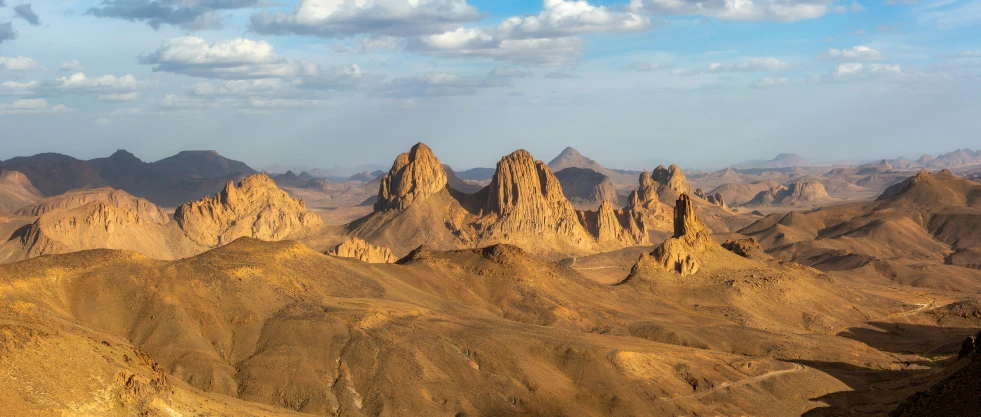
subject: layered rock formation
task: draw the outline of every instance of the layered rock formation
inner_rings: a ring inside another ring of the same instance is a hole
[[[222,245],[241,237],[250,237],[266,240],[280,240],[289,236],[306,232],[321,225],[321,220],[317,214],[307,210],[302,200],[294,199],[276,186],[272,179],[264,174],[256,174],[243,179],[237,187],[231,182],[227,183],[223,191],[212,197],[207,197],[199,201],[186,203],[178,207],[175,213],[175,219],[187,236],[199,244],[210,247]]]
[[[676,272],[684,276],[692,275],[697,272],[701,266],[696,256],[718,245],[711,238],[707,227],[696,217],[690,197],[686,194],[682,194],[677,201],[674,211],[674,236],[663,243],[652,252],[651,256],[656,263],[666,270]]]
[[[637,214],[641,222],[647,230],[651,230],[662,229],[670,223],[671,219],[669,213],[668,207],[661,203],[658,196],[658,189],[659,185],[648,172],[642,172],[639,177],[639,188],[633,191],[628,198],[627,209]]]
[[[447,184],[447,176],[440,162],[428,146],[419,143],[411,148],[410,152],[401,154],[397,157],[390,171],[382,178],[378,196],[378,200],[375,204],[376,211],[395,210],[401,210],[407,208],[416,201],[423,200],[445,188]]]
[[[794,182],[785,187],[781,185],[759,193],[746,205],[752,205],[756,206],[765,205],[788,205],[792,206],[825,202],[835,199],[830,196],[822,183],[815,180]]]
[[[128,210],[133,212],[141,219],[154,223],[162,224],[170,221],[169,215],[162,209],[146,199],[134,197],[124,191],[107,188],[97,188],[99,189],[84,190],[71,192],[57,196],[43,199],[33,204],[18,210],[17,214],[27,216],[40,216],[55,210],[71,210],[92,203],[105,203],[111,206]]]
[[[576,211],[565,197],[558,180],[543,162],[535,160],[527,150],[519,150],[504,157],[497,165],[497,170],[488,189],[487,199],[484,208],[484,213],[498,216],[489,228],[495,233],[506,238],[513,235],[526,235],[530,234],[549,237],[560,237],[578,246],[586,246],[591,239],[580,221]]]
[[[727,209],[728,207],[723,197],[720,193],[713,193],[707,194],[700,188],[695,190],[695,195],[706,200],[711,204]]]
[[[328,255],[347,258],[352,258],[369,263],[395,263],[397,259],[389,248],[373,245],[361,239],[355,238],[349,238],[334,248],[327,252]]]
[[[603,200],[597,212],[582,212],[583,222],[587,227],[588,231],[602,244],[645,245],[649,243],[646,229],[641,213],[628,209],[616,209],[611,202]]]
[[[169,243],[165,229],[158,219],[144,217],[136,209],[116,206],[109,202],[99,201],[68,209],[57,209],[41,215],[29,228],[21,239],[23,253],[20,258],[31,258],[43,255],[65,253],[90,249],[123,249],[136,251],[148,256],[160,259],[172,259],[178,255]]]
[[[43,197],[41,191],[34,187],[26,176],[20,172],[14,171],[0,170],[0,212],[6,212],[11,213],[23,207],[35,202]]]

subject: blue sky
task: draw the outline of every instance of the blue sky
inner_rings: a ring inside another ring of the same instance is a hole
[[[523,147],[546,161],[568,145],[614,168],[648,168],[661,163],[678,163],[684,167],[713,168],[792,151],[812,160],[867,160],[978,147],[981,79],[981,1],[950,0],[806,1],[758,0],[489,1],[485,0],[106,0],[3,1],[0,17],[0,159],[52,150],[88,159],[126,148],[145,160],[155,160],[185,149],[212,149],[259,167],[275,163],[324,167],[387,163],[418,140],[431,145],[443,161],[458,167],[491,166],[502,155]]]

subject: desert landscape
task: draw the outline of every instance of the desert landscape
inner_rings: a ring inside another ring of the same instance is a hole
[[[521,149],[502,157],[487,178],[463,179],[422,142],[395,157],[390,170],[329,179],[308,172],[269,174],[211,152],[186,152],[149,164],[124,151],[89,161],[48,154],[2,160],[0,272],[0,401],[12,415],[804,415],[970,415],[975,411],[981,355],[974,355],[974,338],[981,329],[981,183],[966,178],[981,165],[981,153],[968,160],[893,167],[888,161],[844,167],[811,165],[743,167],[685,174],[677,165],[636,172],[608,169],[568,147],[548,164]]]
[[[981,417],[981,17],[980,0],[0,0],[0,417],[522,417],[793,417],[798,416]]]

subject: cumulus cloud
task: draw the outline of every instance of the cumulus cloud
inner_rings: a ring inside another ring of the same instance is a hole
[[[62,105],[57,105],[49,107],[49,103],[44,98],[33,98],[31,99],[18,99],[8,104],[0,103],[0,114],[28,114],[51,113],[59,113],[68,112],[74,110]]]
[[[40,20],[37,14],[32,10],[32,5],[29,3],[16,5],[13,9],[18,16],[22,18],[30,24],[36,26],[40,25]]]
[[[819,18],[832,11],[833,0],[809,0],[795,1],[773,0],[631,0],[629,8],[637,12],[645,12],[657,15],[673,14],[678,15],[699,15],[716,18],[721,20],[750,21],[769,20],[786,22]]]
[[[495,28],[497,36],[512,39],[557,37],[607,32],[638,32],[646,30],[650,27],[650,18],[630,11],[613,11],[604,6],[594,6],[583,0],[544,0],[542,12],[537,15],[509,17]]]
[[[11,40],[16,39],[19,33],[13,28],[12,22],[0,22],[0,43]]]
[[[530,71],[524,70],[518,68],[499,65],[492,69],[488,75],[492,77],[503,78],[528,78],[532,77],[532,73]]]
[[[318,69],[316,64],[304,60],[294,61],[281,58],[275,54],[272,45],[264,41],[255,41],[243,38],[207,43],[203,38],[187,36],[165,40],[160,48],[154,52],[140,57],[139,62],[146,65],[153,65],[153,71],[169,72],[207,78],[241,79],[310,76],[316,75]]]
[[[408,50],[423,54],[441,57],[472,58],[485,58],[500,61],[507,61],[521,65],[540,66],[561,66],[574,64],[585,54],[585,41],[577,37],[515,39],[502,38],[479,28],[460,28],[453,31],[440,34],[420,37],[409,43]]]
[[[0,71],[25,71],[44,68],[32,58],[25,57],[0,57]]]
[[[639,32],[650,28],[650,18],[633,12],[613,10],[603,6],[594,6],[583,0],[544,0],[542,11],[537,15],[509,17],[494,27],[460,28],[440,33],[422,36],[411,41],[407,47],[410,51],[433,56],[467,58],[479,57],[500,61],[507,61],[522,65],[545,66],[561,66],[573,64],[581,58],[585,49],[585,41],[579,35],[606,32]]]
[[[380,74],[365,73],[357,64],[347,66],[335,67],[330,68],[315,76],[303,78],[297,87],[303,89],[326,91],[369,90],[374,89],[385,77]]]
[[[643,72],[647,72],[660,71],[673,68],[674,66],[673,64],[660,62],[640,62],[632,64],[628,67],[636,71]]]
[[[310,35],[328,38],[350,36],[360,34],[375,34],[397,36],[408,36],[437,33],[446,30],[463,23],[479,20],[483,16],[464,0],[302,0],[291,12],[259,12],[252,15],[250,27],[255,32],[265,34],[290,34]]]
[[[8,81],[0,84],[0,95],[17,95],[39,97],[51,97],[69,94],[86,95],[97,95],[102,99],[110,99],[115,94],[123,94],[135,92],[155,86],[155,81],[139,81],[132,75],[117,76],[113,75],[105,75],[98,77],[89,77],[82,73],[77,73],[70,76],[42,82],[37,81],[21,82]]]
[[[434,72],[420,76],[400,78],[395,79],[388,83],[380,94],[384,97],[398,98],[433,97],[471,95],[477,93],[479,89],[506,87],[511,86],[511,80],[486,76],[464,76],[450,73]]]
[[[220,11],[255,7],[259,4],[259,0],[103,0],[99,7],[89,8],[88,13],[94,16],[144,22],[157,29],[162,25],[170,25],[192,30],[221,28],[221,22]]]
[[[812,81],[821,82],[847,81],[876,79],[899,76],[903,75],[900,65],[880,64],[865,64],[857,62],[848,62],[839,64],[829,73],[812,77]]]
[[[117,93],[101,94],[97,95],[97,100],[104,101],[134,101],[138,99],[140,95],[140,92],[130,92],[126,93]]]
[[[845,49],[830,49],[826,52],[819,55],[817,59],[826,60],[855,61],[883,60],[887,57],[881,52],[863,45],[858,45],[851,48]]]
[[[786,70],[790,68],[790,64],[777,58],[771,57],[765,57],[761,58],[752,58],[736,63],[711,63],[708,68],[708,72],[745,72],[768,71],[775,71]]]
[[[60,63],[59,67],[59,71],[80,71],[83,69],[81,65],[78,60],[72,60],[70,61],[64,61]]]

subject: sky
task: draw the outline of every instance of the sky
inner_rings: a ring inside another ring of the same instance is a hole
[[[813,161],[863,161],[979,147],[981,103],[981,0],[617,0],[32,0],[0,0],[0,159],[53,151],[89,160],[124,148],[149,162],[186,150],[210,149],[260,168],[273,164],[316,167],[386,165],[416,142],[427,142],[442,161],[460,169],[493,165],[500,157],[522,147],[546,162],[568,145],[609,167],[640,169],[673,162],[687,168],[710,169],[791,152]]]

